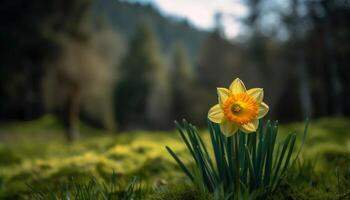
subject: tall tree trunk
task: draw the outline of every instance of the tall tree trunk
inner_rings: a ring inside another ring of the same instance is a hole
[[[299,92],[301,104],[302,114],[303,119],[307,118],[312,117],[312,104],[311,91],[310,86],[309,75],[305,62],[305,57],[303,48],[299,48],[297,52],[297,65],[299,77]],[[301,45],[295,45],[298,46],[303,46]]]
[[[295,37],[296,43],[295,41],[294,47],[295,57],[296,59],[297,71],[299,82],[299,92],[301,107],[301,112],[303,119],[310,117],[312,117],[312,103],[310,84],[309,75],[307,67],[305,63],[305,56],[304,47],[301,40],[302,36],[300,31],[299,28],[300,28],[298,22],[300,19],[297,11],[299,4],[299,0],[293,0],[292,3],[292,10],[294,18],[291,26],[292,32]]]
[[[69,141],[73,141],[79,138],[80,135],[79,130],[79,123],[80,103],[80,93],[78,90],[74,90],[67,98],[66,103],[64,110],[63,120],[65,125],[66,131],[66,136]]]
[[[342,91],[342,84],[340,80],[339,73],[339,67],[336,58],[335,53],[334,42],[331,30],[332,30],[330,19],[330,15],[327,13],[325,17],[324,24],[324,31],[325,29],[324,38],[324,43],[328,61],[329,73],[331,90],[330,93],[331,105],[331,109],[330,114],[335,115],[342,115],[343,113]],[[328,10],[327,6],[325,5],[324,4],[325,10]]]

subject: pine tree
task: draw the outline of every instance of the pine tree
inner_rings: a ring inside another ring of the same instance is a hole
[[[122,129],[140,126],[143,128],[152,126],[159,117],[159,112],[166,112],[165,110],[161,110],[164,105],[156,105],[166,103],[166,95],[161,93],[166,92],[166,83],[165,70],[161,60],[159,43],[148,25],[144,24],[139,27],[139,28],[135,35],[131,40],[129,45],[129,49],[122,63],[120,72],[121,74],[121,78],[116,89],[115,95],[116,107],[116,117]]]
[[[189,119],[190,109],[189,105],[191,100],[191,89],[193,86],[193,78],[192,67],[188,61],[186,51],[184,47],[178,44],[175,49],[172,62],[171,80],[172,100],[172,110],[174,119],[179,120],[183,118]]]

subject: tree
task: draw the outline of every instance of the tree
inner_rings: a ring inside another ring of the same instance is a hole
[[[307,60],[311,66],[313,87],[313,93],[314,99],[313,104],[316,115],[321,116],[338,115],[349,114],[350,108],[346,95],[348,93],[349,83],[349,72],[347,67],[349,60],[349,52],[348,48],[344,48],[349,42],[349,21],[344,19],[348,19],[350,15],[350,8],[347,2],[338,0],[332,1],[321,0],[319,1],[304,2],[307,9],[307,19],[309,20],[310,26],[306,35],[307,43]],[[323,12],[319,12],[321,9]]]
[[[159,44],[153,32],[147,24],[142,24],[130,42],[129,49],[122,62],[120,71],[121,77],[116,88],[115,97],[116,107],[116,117],[119,123],[119,127],[123,129],[140,126],[143,128],[155,126],[155,121],[160,119],[161,114],[168,114],[166,110],[162,110],[167,102],[167,95],[165,94],[167,90],[167,82],[165,69],[161,60]]]
[[[237,67],[232,65],[233,61],[232,57],[234,56],[233,52],[233,46],[226,40],[221,36],[219,32],[215,31],[215,32],[211,33],[206,40],[200,53],[198,67],[198,79],[200,83],[205,87],[210,88],[214,88],[220,85],[225,85],[228,81],[232,79],[233,74],[229,74],[233,67]]]
[[[79,120],[81,105],[83,98],[96,89],[94,88],[101,88],[101,85],[106,85],[106,80],[108,83],[108,71],[105,71],[105,65],[103,57],[99,56],[92,41],[78,42],[80,41],[62,39],[61,45],[62,51],[56,61],[51,63],[50,70],[48,70],[44,81],[46,89],[46,99],[50,107],[58,111],[60,117],[66,129],[66,135],[68,140],[75,140],[79,138]]]
[[[11,118],[30,120],[44,114],[48,111],[56,111],[66,128],[67,139],[76,139],[79,135],[78,124],[80,113],[80,107],[91,107],[92,99],[107,98],[112,78],[110,77],[112,69],[107,67],[114,65],[119,55],[111,46],[118,43],[110,39],[116,37],[113,31],[94,27],[93,18],[93,0],[53,0],[49,1],[41,0],[30,2],[23,0],[1,1],[2,18],[1,36],[2,50],[2,66],[0,70],[0,119],[13,119]],[[105,107],[99,107],[100,115],[104,115],[109,110]],[[104,101],[104,105],[109,104]]]
[[[114,112],[113,105],[114,107],[113,96],[115,83],[118,79],[118,68],[121,58],[124,53],[125,45],[119,33],[119,32],[113,30],[110,24],[105,18],[101,18],[99,14],[97,23],[98,23],[91,42],[96,50],[100,59],[96,74],[102,75],[101,79],[97,79],[98,81],[94,83],[95,87],[91,87],[88,92],[82,100],[82,106],[81,119],[85,122],[98,127],[109,130],[115,130],[117,124],[116,123],[114,117]]]
[[[79,138],[79,125],[82,103],[84,99],[95,91],[104,88],[108,88],[108,82],[112,79],[108,76],[111,71],[106,67],[109,63],[109,59],[99,53],[101,41],[96,37],[102,33],[93,30],[92,13],[92,0],[76,0],[67,2],[60,2],[56,5],[58,9],[53,15],[61,19],[57,21],[49,21],[46,28],[49,36],[56,46],[58,50],[56,56],[46,63],[47,67],[45,77],[43,84],[45,91],[46,102],[49,108],[57,112],[66,129],[66,135],[68,140],[74,140]],[[59,26],[59,31],[53,28]]]
[[[307,67],[305,61],[305,55],[303,43],[303,38],[302,29],[300,25],[301,18],[298,14],[297,10],[300,6],[299,0],[292,0],[291,2],[292,14],[291,12],[292,17],[290,26],[289,26],[291,34],[295,37],[293,41],[294,43],[293,53],[294,55],[292,56],[296,62],[296,66],[298,74],[299,92],[299,97],[300,101],[302,118],[304,119],[312,117],[312,102],[310,86],[310,79]]]
[[[329,83],[331,90],[330,89],[331,102],[332,102],[330,115],[343,115],[344,109],[343,100],[345,99],[343,96],[343,82],[340,77],[340,67],[336,58],[336,52],[334,38],[332,30],[334,29],[332,21],[336,13],[338,13],[336,9],[337,9],[336,3],[323,0],[320,3],[322,7],[325,12],[323,21],[322,25],[324,30],[323,37],[324,48],[327,56],[330,80]]]
[[[41,96],[41,85],[42,77],[45,71],[44,61],[51,58],[57,52],[57,48],[54,46],[53,42],[45,33],[42,27],[49,21],[53,19],[54,10],[52,5],[54,1],[37,0],[39,1],[31,2],[24,0],[5,0],[0,3],[1,10],[0,19],[2,25],[0,28],[1,57],[0,78],[0,117],[2,120],[15,119],[30,120],[38,117],[42,115],[44,111],[43,100]]]
[[[192,67],[189,63],[187,58],[187,54],[185,49],[182,45],[177,45],[175,49],[172,61],[171,72],[171,80],[172,102],[172,111],[174,119],[179,120],[186,118],[190,121],[189,116],[195,114],[191,112],[191,108],[190,104],[193,91],[193,76]]]

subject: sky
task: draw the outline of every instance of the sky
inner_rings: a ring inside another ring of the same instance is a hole
[[[175,16],[187,19],[193,25],[200,29],[209,30],[213,28],[215,23],[215,14],[219,12],[223,14],[222,17],[222,26],[226,37],[231,38],[235,38],[240,32],[241,27],[238,18],[244,16],[248,13],[247,9],[240,0],[129,0],[135,2],[150,3],[160,10],[160,12],[166,15]]]

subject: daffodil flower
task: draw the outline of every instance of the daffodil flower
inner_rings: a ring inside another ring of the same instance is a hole
[[[248,133],[254,132],[257,130],[260,118],[264,117],[267,113],[269,109],[268,105],[263,102],[264,93],[262,88],[254,88],[247,90],[244,84],[241,80],[237,78],[230,85],[229,89],[223,88],[217,88],[218,98],[219,103],[215,105],[209,110],[208,115],[209,120],[220,125],[220,128],[223,134],[228,137],[233,135],[239,130]]]

